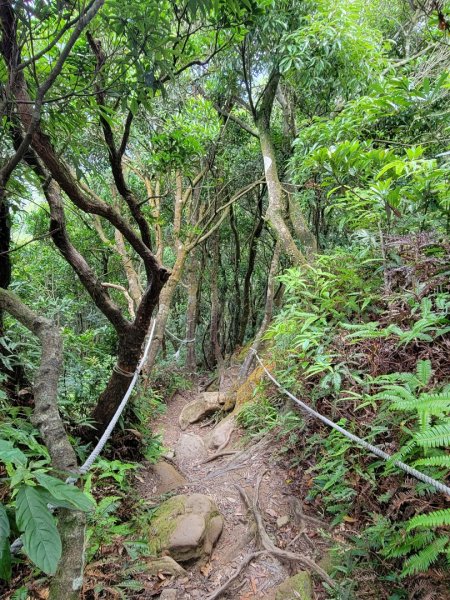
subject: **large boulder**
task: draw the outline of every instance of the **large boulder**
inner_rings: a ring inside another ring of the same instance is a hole
[[[195,400],[187,404],[182,410],[179,417],[179,424],[182,430],[186,429],[188,425],[196,422],[206,417],[223,408],[223,397],[217,392],[204,392],[198,396]]]
[[[215,504],[208,496],[200,494],[174,496],[160,505],[151,521],[149,531],[149,543],[152,553],[156,554],[167,553],[177,562],[183,562],[195,559],[205,559],[211,554],[212,550],[222,531],[224,521]]]
[[[312,591],[312,586],[311,577],[309,573],[305,571],[302,571],[291,577],[276,588],[275,600],[313,600]]]

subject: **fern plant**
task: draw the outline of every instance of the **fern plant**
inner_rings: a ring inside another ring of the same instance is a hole
[[[406,413],[413,413],[415,424],[412,429],[405,429],[409,437],[393,458],[397,460],[406,456],[415,459],[414,466],[428,470],[432,476],[439,479],[445,477],[450,468],[450,456],[447,451],[450,444],[450,389],[444,388],[438,391],[424,391],[429,387],[433,374],[430,360],[422,360],[417,363],[415,373],[399,373],[378,378],[378,383],[382,383],[383,389],[372,398],[389,402],[389,409]],[[444,528],[450,527],[450,508],[415,516],[401,524],[400,528],[381,552],[388,558],[405,557],[405,561],[402,575],[405,576],[425,571],[444,554],[450,559],[450,537]]]

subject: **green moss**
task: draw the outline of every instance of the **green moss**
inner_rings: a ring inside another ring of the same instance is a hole
[[[161,549],[167,546],[169,539],[175,528],[177,523],[177,517],[185,513],[185,502],[186,498],[183,494],[169,499],[160,505],[156,511],[151,521],[149,528],[149,547],[152,554],[157,555],[160,553]]]
[[[311,577],[309,573],[304,571],[298,573],[284,582],[277,588],[275,600],[312,600],[312,588]]]

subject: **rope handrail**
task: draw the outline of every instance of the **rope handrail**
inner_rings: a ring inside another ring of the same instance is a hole
[[[154,335],[156,323],[155,319],[141,359],[132,377],[128,388],[123,398],[110,422],[93,450],[80,468],[78,469],[78,473],[68,477],[64,482],[68,484],[75,484],[80,476],[87,473],[105,446],[131,395],[138,379],[140,373],[147,359],[148,355]],[[22,548],[23,543],[21,538],[17,538],[10,546],[11,553],[16,554]],[[49,509],[55,509],[50,504]]]
[[[423,482],[433,487],[437,490],[449,496],[450,496],[450,488],[444,484],[414,468],[400,461],[393,459],[391,455],[350,432],[321,414],[297,398],[282,386],[270,372],[263,363],[257,353],[255,353],[256,358],[270,380],[286,395],[298,405],[307,413],[317,418],[330,427],[378,457],[388,461],[410,475]]]

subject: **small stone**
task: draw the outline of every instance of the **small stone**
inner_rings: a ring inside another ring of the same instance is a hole
[[[200,462],[208,455],[203,441],[200,436],[193,434],[182,434],[177,441],[175,447],[176,462],[181,465],[186,461],[193,461]]]
[[[277,520],[277,527],[280,528],[281,528],[288,524],[290,520],[290,517],[287,515],[283,515],[285,516],[280,516]]]
[[[146,568],[147,574],[156,576],[160,573],[167,575],[175,576],[186,575],[186,571],[174,560],[169,556],[164,556],[160,558],[152,558],[147,561],[147,570]]]
[[[166,461],[162,460],[151,466],[151,469],[158,479],[158,483],[154,492],[158,494],[163,494],[169,491],[172,491],[179,487],[186,485],[186,479],[178,472],[174,466]]]
[[[226,442],[235,427],[235,418],[232,414],[223,419],[214,427],[208,438],[207,444],[210,449],[220,448]]]

